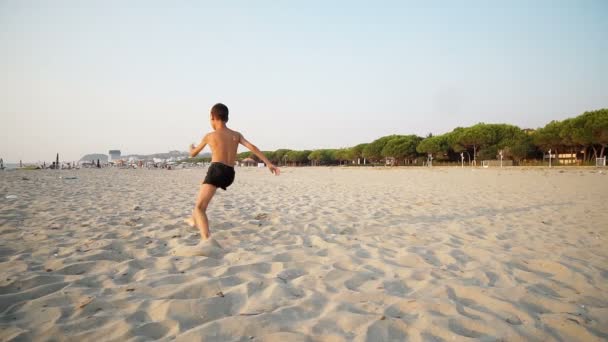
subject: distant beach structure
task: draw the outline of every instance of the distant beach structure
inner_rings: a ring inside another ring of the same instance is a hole
[[[257,164],[255,160],[251,158],[246,158],[241,161],[242,166],[253,166]]]
[[[107,161],[112,162],[112,161],[119,160],[121,157],[121,151],[119,150],[109,150],[109,160]]]

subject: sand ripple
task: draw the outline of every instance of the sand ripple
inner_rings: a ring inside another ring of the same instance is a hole
[[[220,191],[210,206],[211,231],[225,251],[212,257],[180,255],[179,251],[198,242],[198,233],[181,222],[189,213],[205,170],[150,171],[138,170],[96,170],[27,172],[0,172],[0,340],[164,340],[195,341],[451,341],[455,340],[552,341],[600,341],[608,339],[608,206],[608,177],[591,169],[550,170],[325,168],[285,169],[282,177],[270,177],[263,169],[237,169],[237,180],[228,192]]]

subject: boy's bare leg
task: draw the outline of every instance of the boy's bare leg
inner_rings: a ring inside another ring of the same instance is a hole
[[[208,184],[202,184],[193,212],[193,217],[197,227],[199,228],[201,236],[201,240],[207,240],[210,236],[208,220],[206,213],[207,207],[215,193],[217,188],[215,186]]]

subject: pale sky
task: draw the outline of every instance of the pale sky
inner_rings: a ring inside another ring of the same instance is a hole
[[[575,116],[585,111],[608,107],[608,1],[283,1],[8,1],[0,0],[0,156],[7,162],[52,160],[58,151],[64,161],[78,160],[85,153],[106,153],[111,149],[120,149],[125,155],[184,150],[209,130],[208,109],[218,101],[230,107],[230,127],[239,130],[262,150],[332,148],[351,146],[389,134],[437,134],[481,122],[503,122],[531,128],[542,126],[551,120]]]

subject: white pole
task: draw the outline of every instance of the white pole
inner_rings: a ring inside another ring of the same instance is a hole
[[[551,153],[551,149],[550,148],[548,152],[549,154],[549,165],[550,169],[552,167],[552,163],[551,161],[552,157]]]
[[[502,169],[503,165],[503,152],[504,151],[500,150],[500,166]]]
[[[461,152],[461,168],[464,168],[464,154],[465,153]]]

